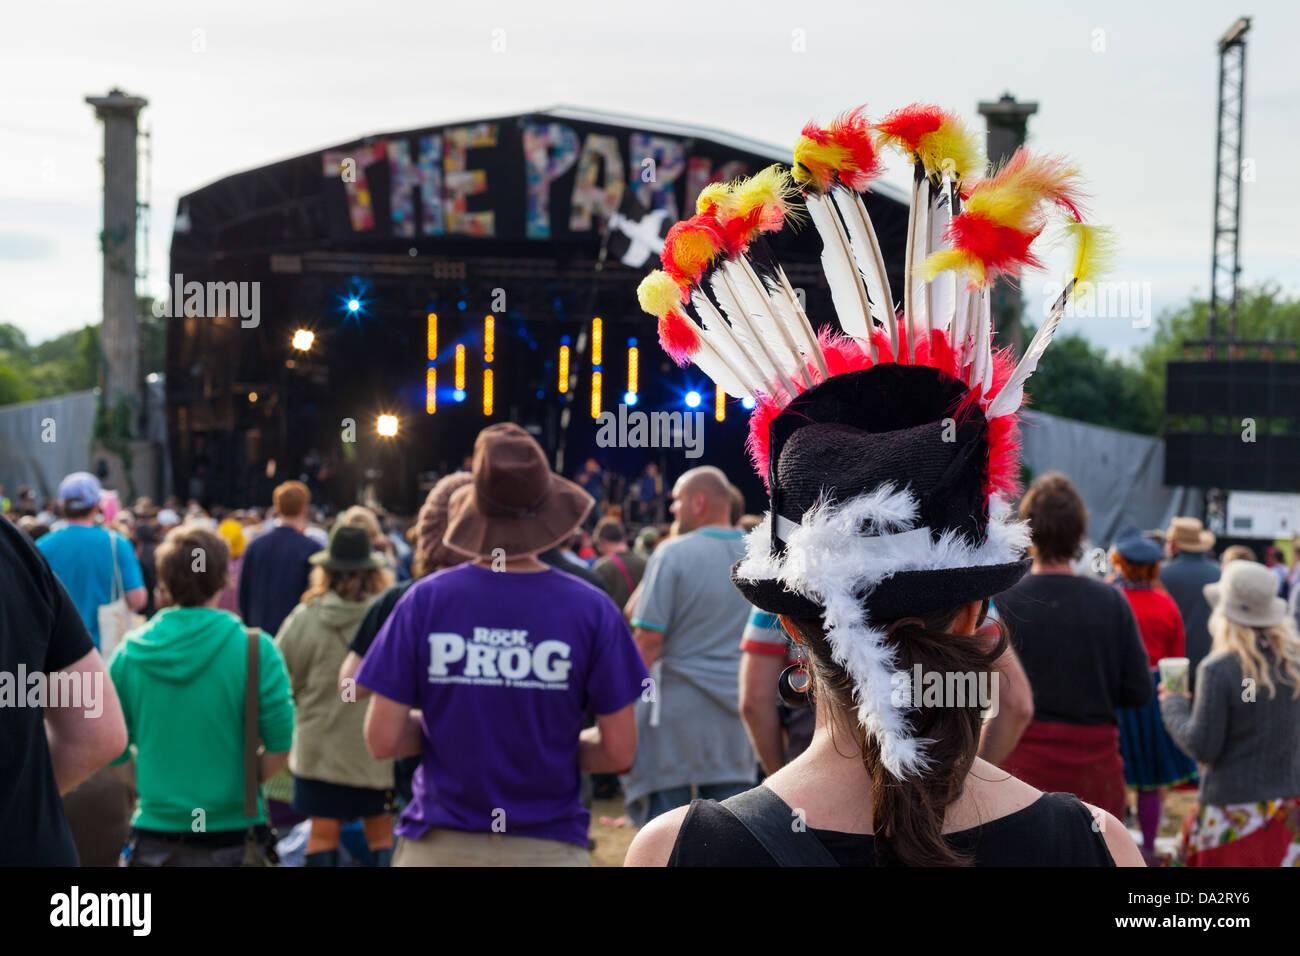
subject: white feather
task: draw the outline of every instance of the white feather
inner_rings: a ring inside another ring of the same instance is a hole
[[[874,229],[861,198],[858,194],[836,185],[831,194],[845,224],[851,241],[852,251],[858,271],[866,285],[873,318],[889,331],[892,349],[897,349],[897,333],[893,302],[882,254]]]
[[[709,287],[730,324],[731,329],[743,350],[767,373],[769,379],[792,396],[799,392],[784,372],[782,363],[768,346],[761,328],[751,319],[738,291],[730,280],[726,269],[714,270]]]
[[[957,302],[957,273],[951,269],[937,274],[929,284],[932,327],[951,333]],[[931,209],[928,256],[951,245],[944,235],[952,218],[952,199],[956,188],[954,183],[945,177],[942,188],[936,195]]]
[[[727,359],[749,385],[767,394],[774,394],[773,377],[760,363],[756,362],[737,338],[733,330],[701,288],[697,288],[692,291],[691,301],[716,350]]]
[[[1026,381],[1033,372],[1042,356],[1050,344],[1063,315],[1065,304],[1074,286],[1074,281],[1062,292],[1048,318],[1039,328],[1010,377],[987,408],[986,415],[990,419],[1017,412],[1023,401],[1023,388]]]
[[[986,288],[979,291],[972,315],[974,326],[972,345],[972,354],[968,384],[983,395],[987,376],[991,374],[991,307],[990,290]]]
[[[792,333],[779,313],[777,303],[772,300],[770,293],[745,257],[724,261],[722,267],[732,286],[737,292],[755,328],[763,337],[765,343],[785,374],[793,380],[797,377],[802,378],[807,388],[814,384],[802,358],[802,352]]]
[[[807,343],[808,354],[812,355],[817,364],[823,381],[830,377],[817,335],[792,288],[782,266],[776,265],[776,280],[779,290],[773,294],[784,301],[785,305],[794,317],[794,322]]]
[[[831,201],[825,196],[808,195],[805,201],[810,216],[822,239],[823,247],[821,262],[841,328],[846,334],[858,339],[874,360],[874,352],[870,335],[872,326],[868,299],[846,234]]]
[[[914,359],[916,342],[929,331],[929,284],[913,273],[926,256],[929,248],[931,195],[929,180],[919,160],[914,166],[913,186],[909,215],[907,242],[905,257],[905,328],[906,353],[909,362]]]
[[[970,363],[972,351],[971,338],[975,326],[973,317],[976,298],[976,291],[968,283],[959,283],[956,292],[956,300],[953,325],[950,335],[950,341],[957,359],[958,376],[965,380],[965,369]]]
[[[727,394],[735,398],[750,398],[754,396],[755,389],[746,384],[740,377],[737,371],[729,366],[719,353],[706,332],[701,335],[701,347],[692,358],[694,364]]]

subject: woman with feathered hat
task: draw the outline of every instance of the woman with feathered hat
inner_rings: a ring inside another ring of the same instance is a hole
[[[733,581],[754,605],[778,616],[806,657],[781,677],[783,697],[812,699],[818,726],[809,750],[754,789],[724,802],[699,801],[657,819],[639,833],[628,853],[629,865],[1143,865],[1121,822],[1067,794],[1044,794],[977,758],[982,722],[998,708],[995,662],[1007,645],[1003,632],[982,630],[990,599],[1026,573],[1027,528],[1009,511],[1018,472],[1017,414],[1027,379],[1055,331],[1071,293],[1094,272],[1100,234],[1079,215],[1077,173],[1063,161],[1019,153],[988,179],[977,139],[954,114],[916,104],[871,125],[858,109],[823,127],[808,125],[796,146],[793,180],[823,244],[822,262],[842,334],[814,330],[784,272],[763,249],[760,234],[779,228],[792,206],[792,179],[776,166],[738,184],[705,187],[694,216],[668,232],[661,271],[648,276],[638,293],[644,308],[658,317],[661,345],[679,361],[692,360],[732,396],[754,398],[750,448],[770,493],[770,509],[733,572]],[[989,280],[1038,262],[1029,247],[1057,210],[1080,248],[1065,290],[1018,365],[993,348]],[[880,170],[877,147],[899,148],[915,170],[900,315],[862,194]]]

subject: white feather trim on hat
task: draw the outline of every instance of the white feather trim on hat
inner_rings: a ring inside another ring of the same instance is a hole
[[[1020,560],[1029,545],[1029,526],[1011,517],[1009,506],[997,496],[990,499],[990,518],[984,543],[974,547],[956,531],[945,532],[936,542],[927,534],[899,534],[900,530],[913,530],[919,507],[911,492],[886,483],[869,493],[844,503],[818,502],[785,538],[786,550],[781,556],[770,553],[772,513],[748,535],[746,555],[736,570],[739,577],[754,580],[774,579],[826,608],[823,623],[835,662],[845,669],[854,683],[858,720],[880,747],[882,764],[896,779],[927,771],[929,764],[923,749],[931,741],[913,738],[906,708],[896,707],[894,700],[911,700],[910,674],[898,671],[894,651],[887,643],[887,634],[868,620],[861,600],[878,585],[900,571],[950,569],[1003,564]]]

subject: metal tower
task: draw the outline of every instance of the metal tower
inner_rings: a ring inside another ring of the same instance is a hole
[[[1226,312],[1229,342],[1236,342],[1237,336],[1238,280],[1240,269],[1240,197],[1244,120],[1245,38],[1251,23],[1249,16],[1237,20],[1218,42],[1220,68],[1219,76],[1217,154],[1215,181],[1215,204],[1208,337],[1212,344],[1219,334],[1219,318]]]

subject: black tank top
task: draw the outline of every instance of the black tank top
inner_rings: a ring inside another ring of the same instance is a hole
[[[1029,806],[975,828],[946,834],[944,840],[955,850],[971,856],[976,867],[1099,867],[1116,865],[1102,835],[1094,827],[1094,818],[1086,806],[1072,794],[1046,793]],[[776,861],[738,818],[713,800],[694,800],[683,822],[667,866],[724,866],[743,867],[776,866]],[[876,866],[873,836],[809,828],[807,832],[815,836],[840,866]]]

